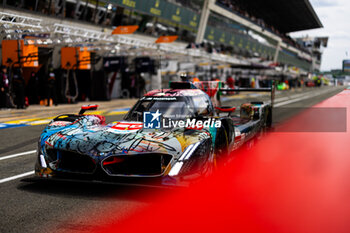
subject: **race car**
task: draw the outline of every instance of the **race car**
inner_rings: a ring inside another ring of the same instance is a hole
[[[158,185],[186,185],[204,176],[210,175],[215,168],[216,162],[233,150],[237,149],[267,127],[271,126],[272,116],[272,109],[271,104],[260,102],[247,103],[240,106],[240,116],[234,115],[235,107],[214,106],[212,99],[220,88],[209,88],[202,82],[200,87],[188,82],[173,82],[169,89],[154,90],[148,93],[137,102],[125,116],[124,120],[106,124],[104,116],[83,114],[87,111],[97,109],[97,105],[83,106],[78,114],[69,114],[59,115],[51,121],[41,134],[38,145],[38,155],[35,167],[35,175],[41,178],[72,179],[124,183],[144,183],[151,182]]]

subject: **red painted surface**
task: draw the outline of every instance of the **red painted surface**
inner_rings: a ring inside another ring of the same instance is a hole
[[[237,109],[235,107],[229,108],[224,108],[216,107],[214,108],[222,112],[233,112]]]
[[[84,105],[80,107],[82,108],[80,109],[87,110],[95,110],[100,106],[98,105]]]
[[[138,123],[134,122],[136,123],[122,122],[120,122],[115,125],[111,127],[112,129],[123,130],[138,130],[143,128],[143,123]]]

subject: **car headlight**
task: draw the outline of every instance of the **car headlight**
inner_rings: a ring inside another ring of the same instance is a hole
[[[179,162],[176,162],[168,174],[170,176],[174,176],[178,175],[181,169],[184,168],[189,167],[190,170],[191,165],[196,159],[189,160],[193,155],[197,155],[198,150],[197,149],[200,145],[206,148],[202,148],[204,149],[207,150],[206,145],[207,143],[205,142],[209,142],[208,140],[203,142],[203,141],[192,144],[187,147],[182,154],[178,161]],[[187,165],[184,167],[182,166]]]
[[[181,161],[189,159],[198,146],[199,146],[200,142],[197,142],[197,143],[189,145],[184,151],[180,158],[178,159]]]
[[[40,164],[42,168],[47,168],[47,164],[45,158],[43,154],[42,149],[40,145],[40,141],[38,144],[39,144],[38,147],[38,155]]]
[[[40,163],[43,168],[47,168],[47,165],[43,154],[41,153],[39,154],[40,162]]]

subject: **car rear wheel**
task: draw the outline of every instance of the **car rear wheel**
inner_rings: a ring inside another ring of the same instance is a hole
[[[219,159],[227,156],[229,143],[228,142],[228,135],[225,127],[223,125],[222,127],[218,129],[218,134],[215,141],[215,158],[219,160],[221,160]]]

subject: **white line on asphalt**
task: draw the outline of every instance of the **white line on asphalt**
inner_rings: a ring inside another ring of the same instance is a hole
[[[25,155],[29,154],[33,154],[37,152],[37,150],[33,150],[31,151],[23,152],[11,155],[0,157],[0,161],[3,160],[12,158]]]
[[[290,97],[280,97],[282,98],[278,98],[273,101],[278,102],[280,102],[286,100],[290,99],[288,98]]]
[[[325,94],[329,92],[330,92],[330,90],[326,90],[315,94],[315,93],[310,95],[309,93],[309,95],[305,95],[301,97],[288,100],[288,101],[281,102],[273,105],[275,106],[273,107],[278,107],[292,103],[297,102],[302,100],[311,98],[317,96]]]
[[[295,94],[288,96],[276,98],[274,99],[275,107],[277,104],[278,106],[276,107],[281,106],[291,103],[299,101],[305,99],[301,97],[309,98],[307,97],[312,97],[324,94],[333,90],[323,90],[315,94],[311,91],[309,91],[305,93],[301,93]],[[235,99],[233,98],[235,97],[230,98],[228,96],[226,100],[225,98],[222,102],[227,102]],[[280,105],[278,104],[280,102],[282,103],[285,102],[287,103],[286,104],[282,104]],[[286,102],[286,99],[287,101],[291,100],[291,102]],[[267,101],[267,103],[270,103],[270,101]],[[297,101],[294,101],[295,100]]]
[[[286,101],[275,104],[274,107],[278,107],[292,103],[297,102],[304,99],[307,99],[313,96],[303,96],[305,97],[301,97],[299,98],[293,99]]]
[[[275,99],[274,107],[278,107],[292,103],[297,102],[301,100],[302,100],[314,97],[325,94],[333,90],[323,90],[323,91],[316,93],[307,93],[299,94],[292,96],[288,97],[284,97],[277,99]],[[286,101],[280,101],[282,100],[286,100],[285,98],[289,99]],[[266,103],[271,103],[271,101],[267,101]]]
[[[0,179],[0,184],[3,183],[14,180],[20,178],[31,175],[35,174],[34,173],[34,171],[30,171],[30,172],[23,173],[21,174],[6,178],[2,179]]]

